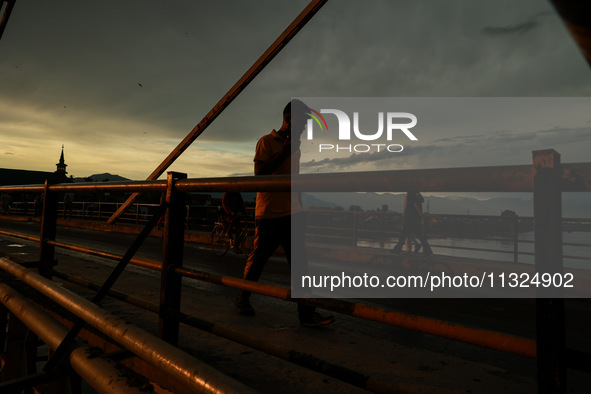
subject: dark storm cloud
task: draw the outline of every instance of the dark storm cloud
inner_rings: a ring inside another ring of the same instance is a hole
[[[357,166],[369,165],[377,169],[394,169],[404,167],[422,168],[431,167],[451,167],[459,165],[466,166],[502,164],[486,161],[478,161],[480,156],[480,160],[492,157],[491,152],[496,153],[498,158],[505,158],[510,161],[503,164],[523,164],[524,157],[518,155],[539,149],[554,148],[560,152],[565,151],[573,153],[567,158],[569,162],[585,160],[587,154],[573,150],[572,146],[588,147],[591,142],[591,135],[588,128],[555,128],[523,133],[518,133],[506,131],[472,136],[461,136],[439,139],[428,145],[408,146],[400,153],[392,153],[385,150],[371,153],[358,153],[345,157],[309,161],[301,164],[303,172],[312,172],[319,170],[323,172],[346,171],[352,171]],[[466,159],[463,163],[460,158]]]
[[[553,16],[554,12],[550,10],[535,13],[534,15],[523,22],[511,25],[495,26],[486,26],[481,29],[482,34],[494,36],[513,35],[515,34],[520,35],[526,33],[535,28],[540,24],[540,20],[548,16]]]
[[[81,2],[72,0],[53,2],[32,0],[17,3],[0,44],[0,135],[23,139],[21,147],[49,136],[57,143],[76,143],[78,152],[98,146],[113,156],[127,156],[133,151],[136,165],[146,174],[168,153],[148,153],[146,138],[172,150],[229,90],[307,4],[309,0],[287,1],[124,1]],[[329,1],[194,144],[224,146],[225,153],[236,149],[235,143],[254,146],[259,137],[281,126],[281,110],[290,97],[331,96],[349,97],[518,96],[585,96],[591,94],[591,80],[588,66],[549,4],[535,0],[482,2],[464,1],[404,1]],[[510,40],[499,40],[480,32],[488,27],[523,28],[524,20],[538,23],[525,34],[512,34]],[[49,152],[46,161],[53,164],[55,152]],[[109,168],[104,172],[123,173],[119,168]],[[26,158],[23,148],[14,155]],[[252,167],[250,154],[244,167]],[[183,156],[195,154],[191,148]],[[41,156],[42,145],[34,156]]]
[[[490,35],[500,35],[519,34],[523,34],[529,31],[538,26],[538,23],[534,21],[529,21],[517,25],[509,26],[497,26],[485,27],[481,30],[483,34]]]
[[[70,109],[101,117],[119,117],[134,118],[152,125],[163,138],[175,128],[179,136],[191,130],[250,66],[299,11],[299,3],[273,5],[270,1],[256,7],[242,2],[234,2],[230,7],[222,2],[179,2],[169,3],[155,2],[150,6],[116,2],[99,2],[92,5],[69,1],[51,5],[35,1],[19,4],[15,9],[12,20],[15,35],[6,37],[2,41],[14,45],[16,54],[11,61],[21,65],[18,70],[14,70],[3,89],[15,92],[14,99],[28,102],[33,98],[41,109],[63,109],[65,105]],[[263,5],[267,12],[257,12]]]

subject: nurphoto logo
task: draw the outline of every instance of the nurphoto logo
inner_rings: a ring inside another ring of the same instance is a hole
[[[338,124],[338,141],[351,141],[353,138],[362,141],[371,141],[375,143],[346,144],[342,143],[320,143],[318,146],[319,152],[334,151],[339,152],[343,151],[350,152],[362,153],[386,151],[391,152],[402,152],[403,148],[402,144],[390,143],[400,132],[411,141],[418,141],[418,138],[409,130],[417,125],[417,118],[414,114],[406,112],[377,112],[377,131],[361,130],[359,112],[352,112],[353,122],[348,114],[341,110],[337,109],[321,109],[317,111],[310,108],[311,113],[307,113],[310,117],[307,122],[305,131],[307,140],[313,140],[315,124],[322,130],[328,131],[328,125],[326,120],[322,114],[330,114],[335,116]],[[384,140],[384,130],[385,132],[385,143],[377,143]]]

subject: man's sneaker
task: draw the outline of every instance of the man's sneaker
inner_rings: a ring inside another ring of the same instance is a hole
[[[392,249],[388,252],[391,254],[395,255],[399,255],[401,254],[401,250],[396,248],[396,247]]]
[[[304,327],[318,327],[326,325],[333,323],[335,319],[333,315],[324,316],[316,312],[309,317],[304,318],[300,318],[300,325]]]
[[[256,314],[253,308],[248,300],[244,301],[245,300],[236,300],[235,303],[235,308],[238,313],[242,315],[248,316],[252,316]]]
[[[428,259],[426,258],[430,258],[434,255],[433,252],[429,251],[430,252],[425,252],[425,258]]]

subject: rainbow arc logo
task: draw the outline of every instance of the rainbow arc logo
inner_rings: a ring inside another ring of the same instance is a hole
[[[322,131],[325,127],[328,132],[328,128],[327,123],[323,116],[318,112],[315,110],[311,108],[308,109],[312,112],[310,113],[306,113],[306,115],[308,115],[313,119],[314,119],[319,126],[321,130]],[[322,120],[322,123],[319,121]],[[323,126],[324,123],[324,128]]]

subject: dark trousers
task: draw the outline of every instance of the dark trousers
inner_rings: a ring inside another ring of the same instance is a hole
[[[305,218],[303,213],[299,213],[294,215],[270,219],[260,219],[256,221],[254,248],[247,260],[243,276],[243,279],[254,281],[258,281],[268,260],[275,252],[280,245],[283,249],[288,262],[291,268],[291,254],[292,250],[297,251],[299,263],[303,264],[307,263],[305,252],[304,232],[305,228]],[[298,303],[298,312],[300,319],[311,316],[314,312],[316,308]],[[246,291],[240,291],[238,295],[238,300],[247,301],[252,293]]]
[[[407,238],[413,233],[414,233],[416,237],[421,243],[423,247],[423,251],[428,254],[432,254],[432,251],[424,233],[422,225],[420,221],[412,222],[403,222],[402,230],[399,238],[398,243],[393,250],[400,252]]]

